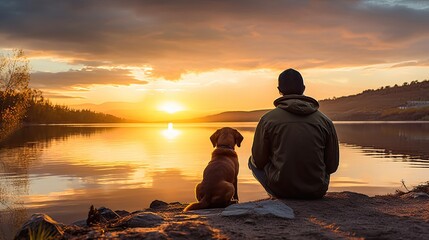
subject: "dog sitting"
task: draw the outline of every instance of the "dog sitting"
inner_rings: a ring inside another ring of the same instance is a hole
[[[239,166],[238,157],[235,151],[235,145],[240,147],[243,137],[236,129],[225,127],[218,130],[210,137],[213,147],[216,147],[212,154],[211,160],[208,164],[203,173],[203,181],[197,185],[195,190],[198,202],[191,203],[183,210],[185,211],[209,208],[216,208],[225,207],[231,204],[238,202],[237,178],[239,170]]]

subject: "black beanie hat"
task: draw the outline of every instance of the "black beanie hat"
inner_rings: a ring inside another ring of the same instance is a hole
[[[281,93],[285,95],[291,94],[295,94],[302,95],[304,91],[305,87],[303,83],[303,79],[300,73],[297,71],[293,69],[287,69],[280,74],[278,78],[278,88]]]

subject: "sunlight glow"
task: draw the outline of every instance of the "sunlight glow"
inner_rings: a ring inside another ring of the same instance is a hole
[[[180,131],[174,129],[173,127],[173,123],[168,123],[168,127],[167,129],[162,131],[162,134],[168,139],[173,139],[177,137],[180,133]]]
[[[164,103],[157,108],[160,110],[166,112],[170,114],[177,113],[175,112],[183,111],[184,109],[184,107],[178,103],[176,102],[166,102]]]

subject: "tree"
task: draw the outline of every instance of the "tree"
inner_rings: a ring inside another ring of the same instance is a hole
[[[22,50],[15,49],[9,54],[0,54],[0,141],[20,126],[21,122],[25,115],[28,105],[31,93],[29,87],[30,75],[29,62],[24,55]]]

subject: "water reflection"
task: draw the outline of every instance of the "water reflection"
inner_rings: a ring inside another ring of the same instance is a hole
[[[167,129],[162,131],[163,136],[166,137],[166,138],[172,140],[170,139],[174,139],[181,133],[180,131],[173,128],[173,123],[168,123],[168,127]]]
[[[239,184],[239,194],[242,202],[266,197],[265,193],[247,168],[247,162],[250,152],[256,123],[172,124],[121,124],[54,126],[30,126],[23,129],[7,141],[0,145],[0,201],[1,220],[14,214],[16,224],[33,212],[46,212],[60,221],[69,223],[76,220],[85,218],[88,207],[92,204],[118,209],[135,210],[147,207],[153,199],[187,202],[194,200],[194,185],[201,180],[203,170],[209,161],[213,148],[208,137],[217,129],[226,126],[237,128],[245,138],[240,149],[236,148],[240,163]],[[397,124],[337,123],[336,126],[341,144],[341,158],[340,169],[333,175],[330,191],[349,190],[372,194],[384,193],[400,186],[400,180],[404,179],[410,186],[427,180],[427,170],[429,166],[429,124]],[[0,229],[13,229],[9,222],[0,224]],[[10,212],[8,208],[17,209]]]
[[[17,147],[25,145],[37,143],[38,144],[47,144],[40,147],[48,147],[51,141],[60,140],[67,140],[68,138],[76,136],[89,137],[94,134],[102,132],[117,127],[114,125],[98,125],[94,124],[80,125],[46,125],[26,126],[22,128],[16,132],[4,141],[0,142],[0,148],[8,148]]]
[[[392,159],[396,161],[408,162],[411,167],[429,167],[429,123],[361,123],[348,123],[336,124],[336,127],[340,142],[361,148],[366,155],[375,157]]]
[[[95,133],[106,130],[102,128],[94,128],[71,126],[43,126],[33,127],[27,126],[18,131],[0,144],[0,219],[8,219],[8,221],[1,221],[0,226],[0,239],[8,239],[12,238],[11,229],[17,229],[29,216],[28,206],[25,201],[23,196],[27,196],[33,194],[34,189],[43,188],[45,193],[49,193],[54,190],[57,182],[50,179],[41,184],[37,183],[41,175],[32,173],[33,167],[41,165],[43,161],[41,159],[46,149],[50,147],[53,141],[67,141],[67,139],[74,136],[85,137],[89,137]],[[54,171],[51,175],[57,175],[58,171]]]

